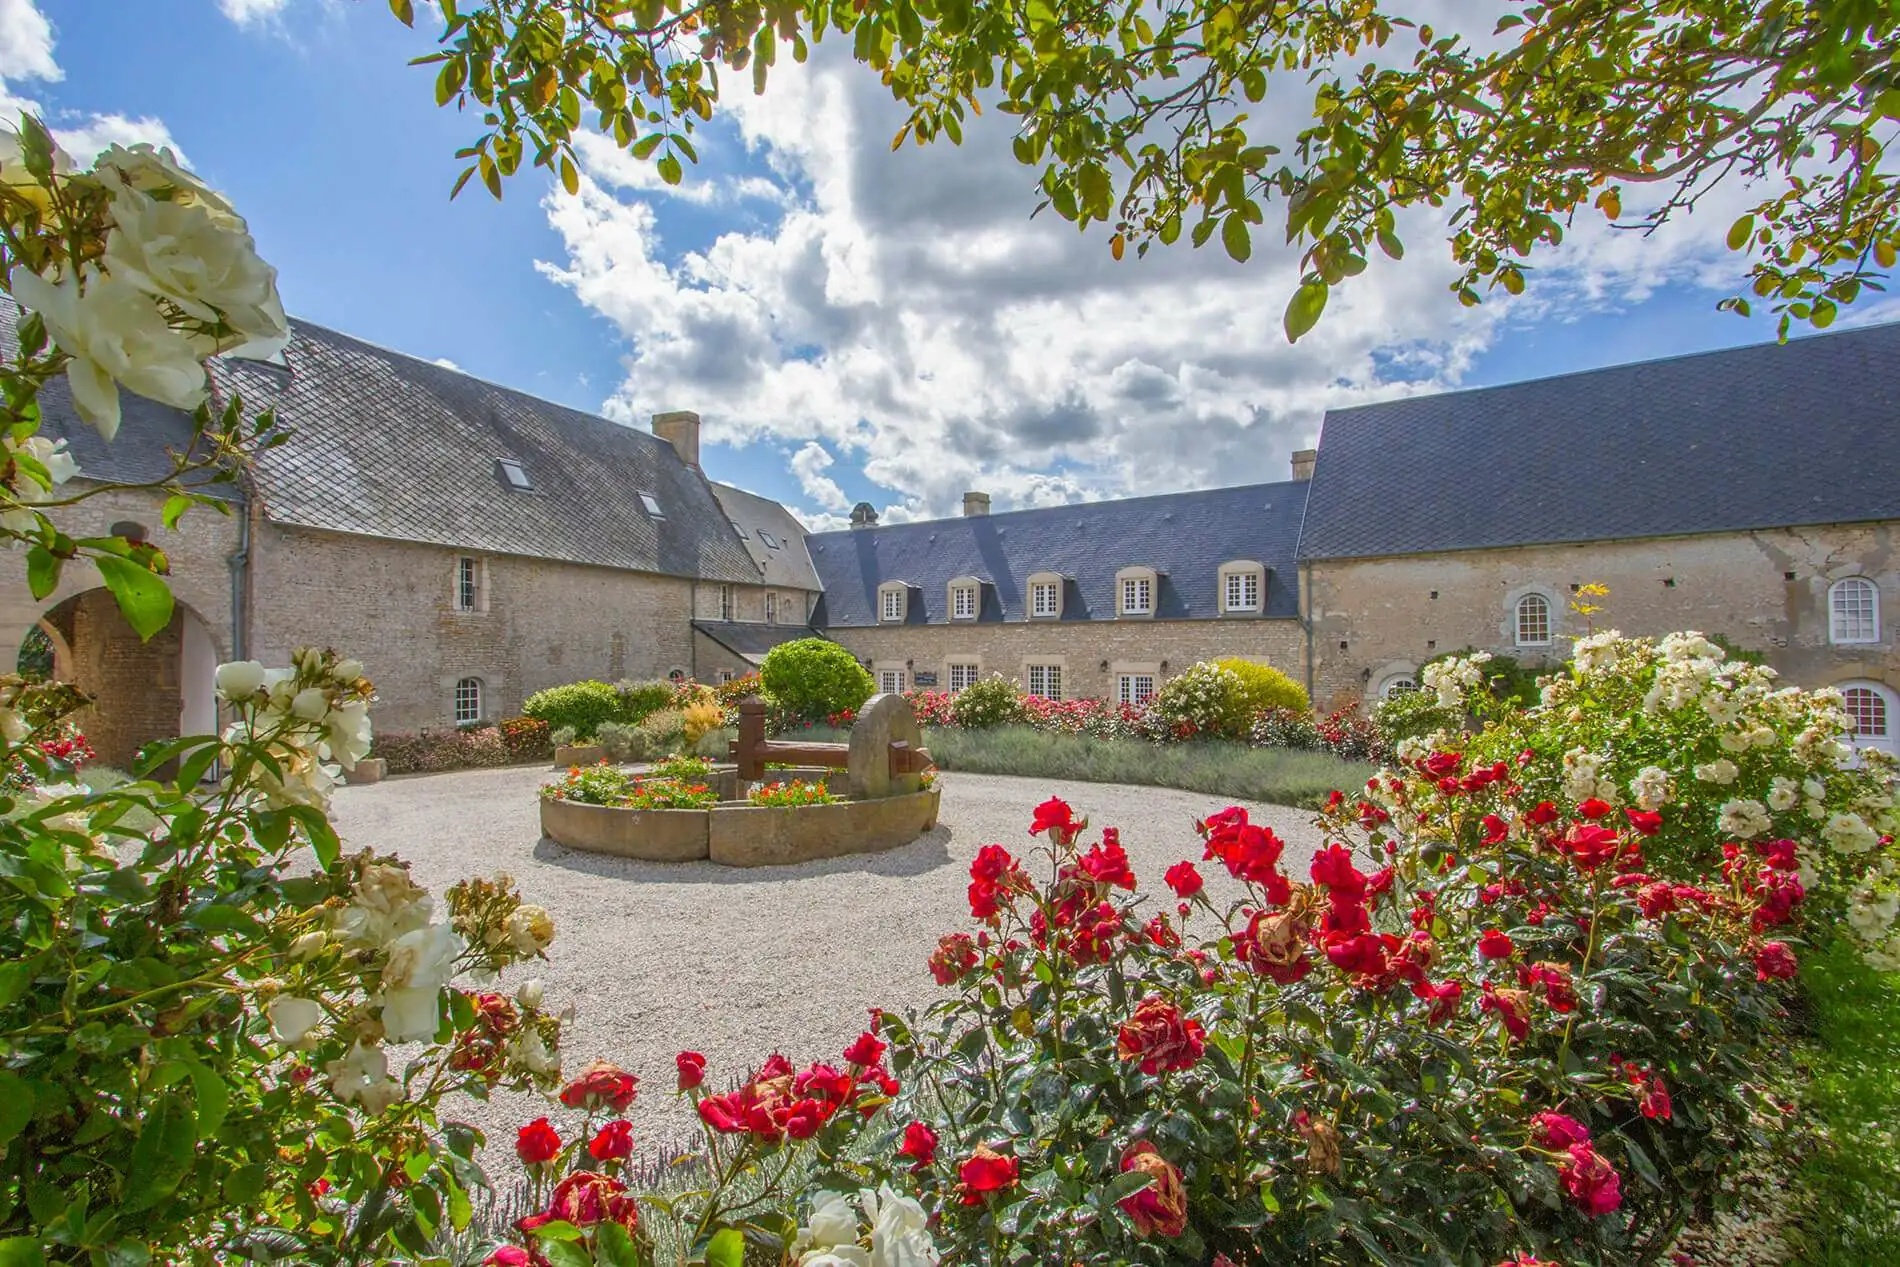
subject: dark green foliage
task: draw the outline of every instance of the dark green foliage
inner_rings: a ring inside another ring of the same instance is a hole
[[[762,664],[760,675],[765,692],[786,710],[801,717],[814,719],[861,706],[876,688],[870,673],[843,647],[823,639],[811,638],[792,641],[772,648]]]
[[[590,739],[602,723],[621,719],[621,697],[614,686],[598,680],[587,680],[540,691],[529,697],[522,708],[525,715],[548,722],[551,727],[572,727],[577,737],[583,740]]]
[[[638,723],[654,712],[670,706],[674,700],[675,688],[671,683],[659,680],[639,681],[628,679],[618,683],[616,689],[619,699],[619,720],[628,723]]]

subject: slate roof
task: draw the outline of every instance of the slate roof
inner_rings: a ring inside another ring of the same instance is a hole
[[[658,437],[298,320],[285,356],[289,369],[226,360],[213,373],[220,391],[240,391],[248,405],[273,406],[295,432],[288,442],[259,456],[255,470],[256,495],[273,521],[309,528],[671,575],[756,584],[760,576],[703,476],[683,463],[671,445]],[[533,485],[532,493],[509,489],[498,462],[505,457],[519,462]],[[654,496],[664,517],[656,519],[643,508],[641,492]]]
[[[794,626],[756,623],[694,620],[693,627],[730,651],[757,665],[772,648],[786,642],[822,636],[811,627],[802,625]]]
[[[1161,574],[1155,598],[1157,618],[1218,618],[1218,568],[1240,558],[1258,561],[1269,569],[1264,616],[1297,618],[1295,550],[1308,484],[1281,482],[831,532],[811,536],[807,542],[824,591],[812,623],[820,629],[877,625],[877,586],[891,580],[912,585],[908,623],[947,624],[947,583],[968,574],[986,580],[978,622],[1025,620],[1027,576],[1050,570],[1068,577],[1062,620],[1115,620],[1115,573],[1124,567],[1147,566]]]
[[[806,548],[804,528],[786,508],[777,502],[723,483],[711,482],[711,490],[738,531],[744,544],[759,569],[759,580],[764,584],[812,591],[819,589],[819,581]]]
[[[1301,558],[1320,559],[1431,553],[1479,548],[1695,534],[1900,518],[1900,322],[1747,347],[1621,366],[1504,386],[1410,398],[1327,413],[1300,546]]]
[[[60,375],[43,387],[39,399],[42,411],[41,435],[67,439],[67,449],[79,464],[80,476],[115,483],[147,483],[166,478],[174,468],[168,453],[188,451],[196,431],[189,414],[121,390],[121,427],[115,440],[108,444],[91,425],[81,420],[73,406],[65,375]],[[244,490],[239,482],[214,483],[206,472],[181,480],[186,487],[234,504],[244,500]],[[0,302],[0,354],[10,360],[17,351],[17,323],[21,312],[12,302]]]

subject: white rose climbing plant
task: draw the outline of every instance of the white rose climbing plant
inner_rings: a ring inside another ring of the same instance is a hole
[[[371,684],[361,663],[325,649],[300,649],[287,667],[230,662],[215,676],[224,730],[148,746],[130,782],[93,786],[46,740],[83,697],[70,687],[0,676],[0,766],[17,771],[0,794],[0,1264],[276,1261],[355,1263],[424,1257],[443,1230],[468,1225],[480,1138],[438,1116],[444,1095],[559,1083],[559,1025],[533,987],[513,999],[452,984],[545,954],[554,925],[504,878],[466,881],[433,898],[395,857],[346,856],[327,816],[330,789],[369,749]],[[118,537],[71,537],[60,526],[70,507],[103,493],[142,490],[161,503],[167,528],[196,505],[226,509],[205,486],[237,479],[250,454],[286,438],[268,414],[247,419],[242,400],[212,401],[204,361],[213,355],[276,350],[288,337],[274,278],[232,206],[159,149],[113,147],[80,172],[32,117],[0,135],[0,282],[22,309],[16,347],[0,348],[0,538],[23,553],[34,598],[50,596],[66,569],[94,569],[142,636],[166,627],[173,614],[162,545]],[[60,440],[41,435],[40,394],[62,379],[77,414],[112,441],[127,391],[194,413],[195,435],[163,478],[141,486],[86,479]]]

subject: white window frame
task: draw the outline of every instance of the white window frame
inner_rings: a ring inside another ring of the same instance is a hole
[[[1900,700],[1891,688],[1882,683],[1864,680],[1839,683],[1837,687],[1843,698],[1843,709],[1848,715],[1853,731],[1853,742],[1856,747],[1877,748],[1890,753],[1900,753],[1900,735],[1895,732],[1900,723]],[[1855,693],[1864,693],[1874,707],[1865,711],[1876,712],[1884,728],[1878,732],[1861,730],[1862,710],[1855,707]]]
[[[719,605],[719,619],[723,622],[730,622],[734,621],[735,603],[733,587],[730,583],[721,583],[718,591]]]
[[[1024,616],[1033,620],[1058,620],[1062,614],[1065,580],[1060,574],[1044,572],[1031,574],[1027,579],[1027,603]]]
[[[1540,592],[1530,592],[1519,596],[1512,606],[1512,618],[1514,645],[1520,647],[1546,647],[1551,645],[1554,632],[1554,608],[1550,598]],[[1536,621],[1542,625],[1542,637],[1526,637],[1526,621],[1527,607],[1533,603],[1537,604],[1541,611],[1541,617]]]
[[[1870,578],[1855,576],[1839,580],[1830,585],[1828,603],[1830,643],[1836,645],[1867,645],[1880,643],[1880,589]]]
[[[1419,689],[1416,680],[1413,676],[1400,674],[1394,676],[1386,681],[1380,690],[1380,699],[1390,699],[1402,694],[1414,692]]]
[[[1024,684],[1026,693],[1057,701],[1062,699],[1064,664],[1053,661],[1024,663]]]
[[[1141,705],[1147,703],[1155,694],[1155,675],[1148,672],[1125,672],[1117,675],[1117,703],[1125,705]]]
[[[980,660],[953,660],[946,664],[946,676],[947,690],[954,694],[974,684],[981,676]]]
[[[657,498],[649,492],[641,491],[637,494],[650,517],[656,519],[664,519],[666,516]]]
[[[775,625],[779,622],[779,595],[774,591],[766,591],[764,603],[765,611],[765,623]]]
[[[977,583],[967,582],[953,582],[950,587],[950,615],[952,620],[975,620],[980,608],[980,590]]]
[[[1126,577],[1121,582],[1121,615],[1152,615],[1154,610],[1153,595],[1153,581],[1146,577]]]
[[[1260,611],[1259,574],[1251,571],[1233,571],[1225,574],[1223,589],[1224,610],[1230,612],[1255,612]]]
[[[908,586],[900,583],[887,583],[880,586],[878,592],[878,623],[902,623],[906,620],[908,601]]]
[[[483,609],[483,575],[482,560],[473,556],[458,556],[454,578],[454,590],[453,597],[454,609],[459,612],[476,612]]]
[[[455,725],[459,727],[479,722],[483,719],[485,687],[479,677],[465,677],[457,680],[454,687],[451,714]]]
[[[907,676],[906,670],[902,667],[888,668],[880,667],[877,671],[877,682],[880,693],[901,694],[906,690]]]

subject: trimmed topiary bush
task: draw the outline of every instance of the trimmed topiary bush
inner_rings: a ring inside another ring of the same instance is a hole
[[[814,719],[845,710],[857,710],[874,692],[875,684],[871,676],[843,646],[822,639],[810,638],[785,643],[771,649],[762,665],[760,676],[764,690],[783,707],[803,718]]]
[[[1022,695],[1014,682],[997,673],[969,685],[956,695],[949,706],[955,725],[969,729],[983,729],[1023,721],[1025,716],[1025,707]]]
[[[530,696],[523,706],[524,715],[548,722],[551,727],[572,727],[577,737],[584,740],[592,738],[601,724],[621,718],[621,698],[613,685],[597,680],[588,680],[547,689]]]
[[[1305,688],[1280,671],[1268,665],[1237,657],[1214,660],[1217,666],[1233,672],[1240,680],[1243,698],[1247,713],[1254,714],[1270,708],[1305,712],[1311,708]]]

